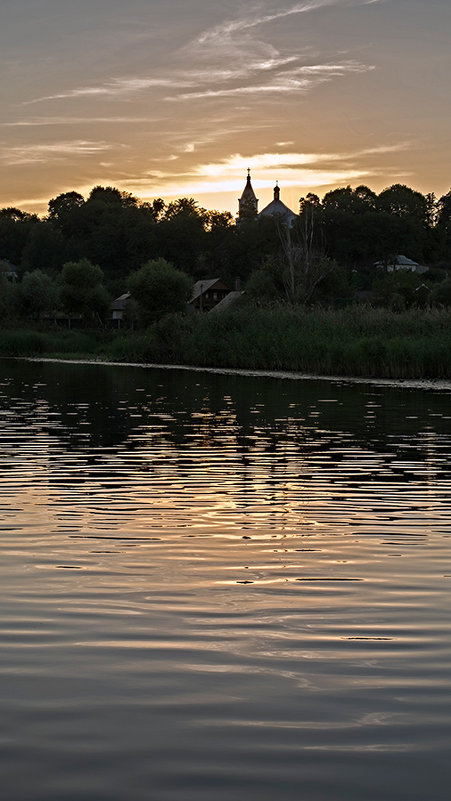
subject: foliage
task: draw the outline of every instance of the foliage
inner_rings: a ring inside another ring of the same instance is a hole
[[[280,272],[278,260],[269,257],[262,266],[253,272],[246,283],[245,289],[246,293],[246,297],[258,304],[269,304],[276,301],[280,302],[283,298],[285,294],[285,289]]]
[[[407,306],[446,302],[446,288],[414,294],[407,285],[397,286],[394,280],[381,289],[381,274],[375,263],[390,264],[396,255],[403,254],[421,263],[443,271],[442,276],[421,278],[428,287],[446,278],[451,268],[451,191],[437,199],[431,194],[424,195],[402,184],[394,184],[378,194],[365,185],[340,187],[325,194],[322,199],[311,193],[300,199],[300,212],[287,238],[271,217],[251,218],[236,225],[231,213],[203,209],[194,198],[180,198],[167,203],[160,198],[144,203],[131,194],[110,186],[95,186],[86,198],[74,190],[62,193],[49,201],[47,218],[41,219],[13,206],[0,210],[0,259],[6,259],[17,268],[19,276],[39,271],[57,281],[61,276],[64,264],[88,261],[99,266],[103,272],[105,286],[115,297],[125,292],[129,277],[150,261],[164,259],[193,280],[219,277],[232,288],[237,277],[247,284],[247,291],[255,301],[276,303],[284,298],[292,304],[309,303],[333,304],[340,298],[350,298],[352,289],[375,290],[377,302],[399,309]],[[86,322],[93,313],[105,313],[107,298],[100,282],[83,313]],[[84,306],[67,285],[61,295],[66,309]],[[28,315],[36,314],[28,304]]]
[[[139,314],[142,324],[147,325],[170,312],[183,310],[191,294],[192,282],[186,274],[176,269],[164,259],[160,258],[148,262],[139,270],[130,276],[129,283],[129,289],[138,305]]]
[[[4,320],[12,316],[13,312],[14,292],[14,288],[7,276],[8,272],[8,265],[4,262],[0,262],[0,316],[2,320]]]
[[[62,268],[59,297],[63,310],[69,315],[79,314],[86,319],[93,318],[101,319],[105,317],[109,306],[109,297],[102,284],[103,274],[99,266],[94,265],[85,258],[77,262],[68,262]]]
[[[37,320],[54,310],[57,302],[57,292],[56,285],[48,275],[39,270],[25,273],[22,282],[18,288],[19,292],[18,305],[22,316],[29,317]]]
[[[434,305],[444,306],[447,307],[451,307],[451,278],[448,278],[433,287],[431,294],[431,299]]]
[[[53,226],[51,226],[44,221],[38,221],[31,229],[30,234],[23,249],[21,259],[21,266],[25,271],[39,270],[51,272],[55,275],[60,271],[63,264],[67,259],[69,252],[67,243],[61,231]]]

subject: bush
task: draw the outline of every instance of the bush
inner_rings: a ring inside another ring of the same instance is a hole
[[[164,259],[150,260],[129,278],[129,289],[138,305],[138,310],[141,323],[147,326],[169,313],[183,311],[191,295],[192,285],[191,279],[184,273],[176,269]]]

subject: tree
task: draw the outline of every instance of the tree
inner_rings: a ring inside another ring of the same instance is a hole
[[[436,229],[438,237],[439,249],[439,256],[442,261],[451,264],[451,190],[441,197],[437,203],[437,222]]]
[[[151,216],[154,222],[157,222],[163,219],[165,213],[166,205],[163,199],[157,198],[152,201],[152,203],[146,202],[142,204],[141,208],[147,211]]]
[[[451,278],[447,278],[439,284],[438,284],[432,289],[431,296],[431,302],[435,305],[439,305],[447,307],[451,307]]]
[[[99,201],[106,204],[120,205],[125,208],[134,207],[138,206],[138,199],[130,193],[122,191],[114,187],[103,187],[98,185],[91,190],[88,201]]]
[[[22,314],[37,320],[54,310],[57,300],[57,290],[55,284],[49,276],[40,270],[33,270],[35,271],[25,273],[22,282],[18,287],[19,291],[19,308]]]
[[[66,241],[61,231],[48,221],[41,220],[32,226],[25,246],[22,253],[22,259],[21,264],[23,269],[30,271],[38,269],[47,272],[58,273],[69,255]]]
[[[84,199],[82,195],[75,191],[70,191],[59,195],[49,201],[48,206],[49,218],[56,221],[60,222],[75,210],[84,204]]]
[[[148,262],[129,277],[129,289],[138,305],[139,316],[142,323],[147,326],[167,313],[183,311],[190,297],[192,288],[192,282],[186,274],[176,269],[162,257]]]
[[[428,199],[423,195],[405,185],[395,184],[379,193],[377,204],[380,210],[394,215],[402,219],[414,220],[425,227],[429,221],[429,206]]]
[[[304,217],[300,224],[297,241],[293,238],[290,226],[281,221],[277,222],[282,251],[282,264],[284,268],[287,297],[290,303],[307,303],[311,301],[316,288],[336,267],[336,263],[326,256],[324,249],[315,246],[315,219],[313,209],[309,208],[304,211]]]
[[[16,287],[11,282],[8,277],[9,270],[9,266],[5,261],[0,261],[0,319],[4,320],[12,315],[16,291]]]
[[[101,269],[86,259],[82,259],[77,262],[67,262],[63,267],[61,275],[60,292],[60,301],[64,310],[68,315],[81,314],[84,319],[92,319],[103,320],[109,308],[109,296],[102,284],[103,274]]]
[[[280,260],[273,257],[269,257],[262,266],[253,272],[251,274],[245,285],[245,297],[258,304],[259,303],[267,304],[272,302],[283,301],[285,297],[285,288],[280,269]]]
[[[37,216],[30,214],[19,209],[14,207],[6,207],[0,210],[0,217],[8,219],[14,222],[24,222],[37,221]]]
[[[0,257],[9,260],[16,265],[19,265],[22,259],[22,255],[33,230],[39,223],[37,216],[28,214],[18,209],[9,207],[0,210]]]
[[[423,278],[412,272],[399,270],[381,277],[375,279],[372,288],[378,300],[386,306],[390,306],[395,311],[399,311],[407,307],[424,305],[428,298],[429,294],[429,286],[422,280]]]
[[[152,211],[148,204],[139,205],[134,197],[111,187],[96,187],[91,193],[86,203],[73,210],[70,216],[73,233],[67,241],[71,248],[68,260],[76,260],[83,257],[100,266],[104,273],[107,286],[116,287],[132,270],[137,268],[150,258],[158,255],[156,239],[156,225]]]
[[[168,204],[165,210],[164,218],[157,225],[157,237],[159,254],[178,269],[182,270],[192,275],[203,274],[202,266],[200,262],[202,255],[206,249],[207,241],[206,227],[207,221],[207,212],[198,206],[197,202],[191,198],[181,198]]]
[[[85,203],[83,196],[75,191],[70,191],[59,195],[49,201],[48,208],[48,219],[60,228],[67,237],[76,234],[78,219],[77,212]]]
[[[202,221],[202,223],[206,222],[208,218],[208,213],[204,208],[200,207],[196,199],[183,197],[169,203],[166,207],[165,212],[165,218],[169,220],[180,215],[190,216],[198,219]]]

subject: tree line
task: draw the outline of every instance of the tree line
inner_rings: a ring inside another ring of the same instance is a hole
[[[32,316],[53,304],[67,310],[78,308],[91,317],[105,318],[110,300],[134,286],[139,293],[137,275],[144,265],[159,264],[160,273],[167,282],[171,265],[184,285],[179,295],[184,297],[195,280],[218,276],[232,287],[238,277],[246,287],[248,296],[258,302],[287,301],[294,303],[331,303],[350,300],[357,292],[372,292],[381,303],[395,307],[417,303],[451,303],[451,288],[448,272],[451,268],[451,192],[438,199],[431,194],[425,195],[399,183],[377,194],[366,186],[337,188],[321,198],[311,193],[300,200],[299,213],[290,231],[279,220],[267,217],[243,220],[238,226],[229,212],[207,211],[191,198],[182,198],[166,204],[161,198],[148,203],[113,187],[94,187],[86,199],[76,191],[63,193],[49,201],[47,214],[42,218],[12,207],[0,209],[0,250],[3,311],[11,306],[6,278],[11,264],[17,268],[20,286],[13,301],[22,316]],[[387,274],[384,269],[397,254],[403,254],[430,268],[425,276],[397,273]],[[151,286],[152,267],[140,274],[144,285]],[[382,263],[382,270],[375,267],[376,262]]]

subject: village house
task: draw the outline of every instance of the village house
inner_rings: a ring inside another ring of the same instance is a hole
[[[13,283],[17,282],[19,278],[19,273],[18,268],[7,259],[0,259],[0,269],[9,281]]]
[[[209,311],[224,299],[231,291],[227,285],[218,278],[204,279],[196,282],[193,288],[193,292],[189,304],[194,308],[200,311]]]
[[[133,326],[134,318],[135,320],[137,305],[130,292],[125,292],[111,303],[111,317],[114,327],[120,329],[125,324]]]
[[[384,267],[388,272],[405,271],[409,271],[420,275],[426,273],[429,268],[416,262],[405,256],[400,254],[390,258],[388,261],[379,261],[375,263],[375,267]]]

